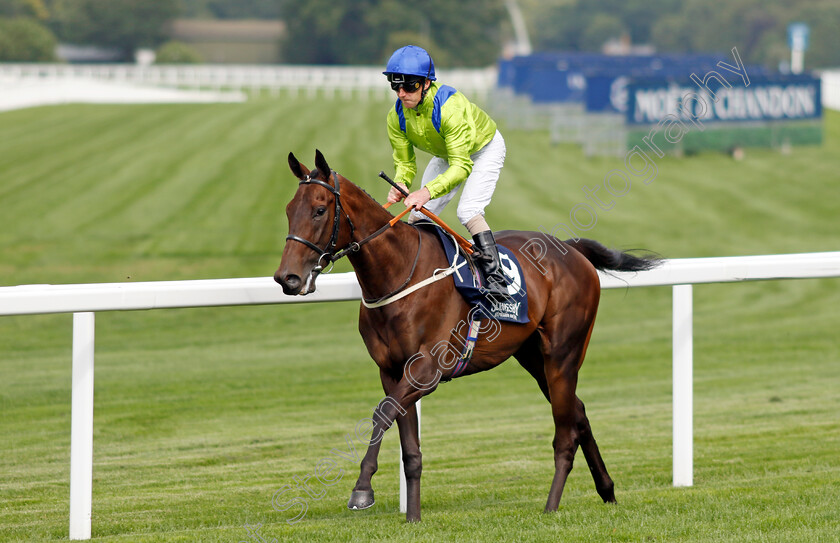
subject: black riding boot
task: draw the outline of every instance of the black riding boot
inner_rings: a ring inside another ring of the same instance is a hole
[[[473,239],[479,252],[473,255],[474,260],[480,269],[485,279],[485,287],[489,292],[495,296],[501,296],[505,297],[509,296],[505,279],[501,269],[500,258],[494,237],[492,231],[488,230],[474,234]]]

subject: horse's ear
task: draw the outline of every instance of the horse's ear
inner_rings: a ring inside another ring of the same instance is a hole
[[[294,175],[300,180],[304,180],[310,172],[306,167],[299,162],[291,151],[288,156],[288,162],[291,170]]]
[[[323,155],[320,151],[316,149],[315,161],[315,165],[318,170],[322,172],[326,179],[328,179],[330,175],[331,170],[325,159]]]

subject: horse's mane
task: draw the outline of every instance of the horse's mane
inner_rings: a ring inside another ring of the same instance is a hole
[[[375,203],[379,206],[382,206],[375,197],[369,194],[366,190],[356,183],[343,176],[342,177],[358,189],[374,203]],[[317,177],[321,179],[328,179],[328,175],[325,175],[316,168],[310,171],[310,177]],[[387,211],[387,208],[382,210]]]
[[[309,174],[310,178],[316,178],[321,179],[326,181],[329,179],[329,175],[327,175],[322,172],[316,167],[311,170]],[[378,201],[372,196],[364,189],[356,183],[347,178],[343,176],[342,177],[354,185],[366,195],[374,201]]]
[[[357,185],[356,185],[360,190],[372,200],[378,203],[378,202],[375,197],[374,197],[371,195],[364,189],[361,186]]]

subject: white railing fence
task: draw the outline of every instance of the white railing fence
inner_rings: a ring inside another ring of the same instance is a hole
[[[61,64],[39,63],[0,63],[0,87],[22,81],[47,83],[59,80],[93,80],[172,88],[278,92],[282,90],[302,95],[333,97],[392,98],[393,94],[385,83],[380,66],[267,65],[231,65],[195,64],[142,66],[134,64]],[[483,68],[438,70],[438,79],[480,101],[486,101],[496,88],[498,73],[496,65]],[[819,70],[822,81],[822,102],[824,107],[840,111],[840,69]],[[496,104],[497,108],[506,108],[514,97],[497,96],[504,103]],[[509,124],[520,127],[523,121],[517,118],[509,118]],[[543,115],[531,121],[544,124],[548,118]],[[521,115],[525,113],[521,107],[514,110]]]
[[[314,96],[345,97],[356,95],[362,97],[390,98],[394,96],[383,75],[381,66],[251,65],[226,65],[196,64],[143,66],[130,64],[67,64],[9,63],[0,65],[0,83],[20,81],[92,80],[189,89],[201,89],[276,92],[282,90]],[[438,79],[475,99],[485,99],[497,83],[497,67],[491,66],[486,68],[439,70]]]
[[[74,285],[30,285],[0,288],[0,316],[57,313],[74,313],[73,323],[70,504],[70,539],[90,539],[91,530],[92,490],[94,347],[95,312],[152,309],[248,305],[351,300],[360,300],[361,291],[354,274],[345,273],[319,277],[317,291],[310,296],[286,296],[272,278],[260,278]],[[602,289],[650,286],[673,286],[673,486],[691,486],[693,482],[693,387],[692,284],[762,280],[840,277],[840,252],[666,260],[658,269],[637,273],[601,274]],[[401,509],[405,509],[405,482],[401,486]]]
[[[823,107],[835,110],[840,110],[840,69],[834,69],[832,70],[824,70],[820,72],[821,80],[821,99]]]

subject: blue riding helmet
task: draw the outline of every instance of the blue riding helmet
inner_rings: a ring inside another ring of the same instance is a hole
[[[420,47],[412,45],[408,45],[401,48],[394,52],[388,61],[385,70],[383,74],[390,77],[393,74],[413,75],[425,78],[431,80],[436,80],[434,64],[431,57],[427,51]]]

